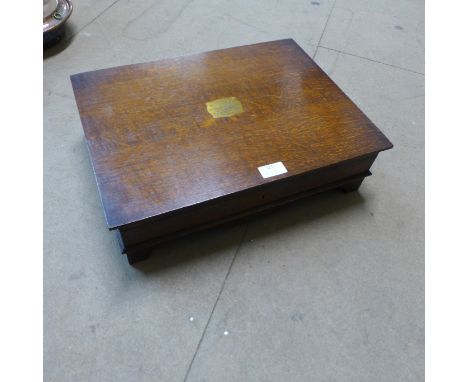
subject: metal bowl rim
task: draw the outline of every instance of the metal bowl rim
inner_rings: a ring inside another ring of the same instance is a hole
[[[71,1],[69,0],[58,0],[56,9],[58,8],[60,4],[64,4],[68,11],[63,17],[63,18],[56,23],[50,25],[47,29],[43,29],[43,34],[49,32],[62,26],[68,19],[72,13],[73,11],[73,5]],[[53,14],[52,12],[52,14],[43,19],[43,26],[45,22],[45,21],[51,19]]]

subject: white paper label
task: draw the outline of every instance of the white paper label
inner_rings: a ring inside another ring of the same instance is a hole
[[[287,173],[287,169],[285,167],[282,162],[278,162],[270,164],[264,166],[258,167],[258,169],[261,174],[263,178],[267,178],[275,176],[282,174]]]

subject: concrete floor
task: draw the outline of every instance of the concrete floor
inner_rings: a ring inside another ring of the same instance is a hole
[[[72,40],[45,54],[44,67],[44,366],[45,381],[357,381],[424,381],[424,0],[292,0],[285,1],[197,0],[75,0],[75,11],[70,22]],[[131,63],[135,63],[288,37],[293,37],[388,136],[396,148],[380,155],[372,170],[374,174],[355,194],[332,192],[295,203],[246,222],[214,230],[162,245],[152,259],[133,268],[120,254],[113,234],[106,228],[69,79],[70,74]]]

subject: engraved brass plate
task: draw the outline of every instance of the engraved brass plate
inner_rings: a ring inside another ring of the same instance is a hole
[[[211,117],[217,118],[230,117],[241,113],[244,111],[241,102],[235,97],[226,97],[228,98],[223,98],[208,102],[206,102],[207,111],[213,116]]]

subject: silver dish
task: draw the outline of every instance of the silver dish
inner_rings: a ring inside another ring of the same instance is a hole
[[[65,31],[64,26],[71,14],[73,10],[73,6],[70,0],[43,0],[43,43],[45,47],[59,40],[63,35]]]

